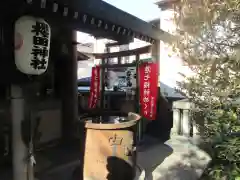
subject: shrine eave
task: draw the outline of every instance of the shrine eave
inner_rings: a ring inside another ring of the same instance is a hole
[[[149,23],[142,20],[134,16],[115,7],[101,0],[72,0],[74,7],[78,7],[80,11],[84,12],[84,11],[89,13],[94,16],[120,26],[129,30],[132,31],[134,38],[140,39],[145,41],[152,42],[153,40],[172,41],[174,37],[170,34],[158,28],[154,27]]]
[[[175,39],[171,34],[153,26],[149,23],[142,20],[119,9],[101,0],[35,0],[22,0],[14,1],[14,0],[8,0],[8,3],[12,1],[12,12],[20,11],[24,13],[24,8],[29,14],[34,14],[52,19],[54,21],[62,22],[64,27],[67,23],[70,28],[89,33],[97,37],[105,37],[113,40],[131,42],[135,38],[151,43],[157,40],[161,40],[165,42],[171,42]],[[13,4],[16,4],[14,9]]]

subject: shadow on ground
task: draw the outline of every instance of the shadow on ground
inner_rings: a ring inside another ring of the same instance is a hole
[[[141,175],[139,172],[136,180],[195,180],[199,179],[207,166],[211,160],[208,154],[203,151],[191,142],[189,138],[181,137],[175,137],[163,144],[152,145],[148,148],[144,148],[138,152],[138,165],[142,170]]]
[[[159,140],[151,138],[152,137],[147,137],[145,140],[146,143],[144,143],[139,147],[138,148],[138,153],[137,164],[144,174],[145,177],[147,177],[147,180],[153,180],[153,173],[156,168],[161,165],[164,160],[173,153],[173,149],[169,146],[161,143]],[[136,176],[138,179],[140,176],[140,174],[138,172]]]

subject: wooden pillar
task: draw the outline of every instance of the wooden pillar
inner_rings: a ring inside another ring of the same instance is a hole
[[[23,121],[25,117],[24,114],[24,108],[25,104],[23,95],[22,88],[18,86],[12,85],[11,88],[11,99],[12,129],[12,145],[13,159],[12,164],[13,162],[13,180],[27,180],[27,163],[26,159],[27,155],[27,148],[24,143],[22,139],[21,128],[22,121]]]
[[[61,76],[62,82],[61,80],[62,89],[61,93],[62,99],[62,135],[63,139],[67,142],[69,141],[69,138],[73,137],[74,131],[74,122],[77,120],[78,116],[78,100],[77,79],[77,45],[72,42],[74,42],[78,41],[76,40],[77,36],[77,32],[69,31],[62,31],[61,33],[64,38],[62,44],[61,50],[63,55],[61,71]]]
[[[154,44],[152,46],[152,56],[153,60],[159,61],[158,62],[160,66],[160,43],[161,41],[160,40],[156,40]]]
[[[135,96],[135,100],[136,110],[135,108],[136,113],[140,113],[140,109],[141,107],[139,95],[140,95],[139,88],[139,81],[140,83],[139,75],[139,67],[140,55],[138,54],[134,57],[136,57],[136,87],[135,92],[136,90]],[[137,130],[138,134],[137,132],[137,142],[140,142],[141,141],[143,137],[143,135],[144,131],[143,133],[144,126],[143,128],[144,124],[143,119],[142,117],[138,123]]]

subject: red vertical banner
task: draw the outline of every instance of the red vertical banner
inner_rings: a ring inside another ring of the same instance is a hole
[[[143,63],[139,65],[139,92],[140,98],[141,110],[140,108],[141,115],[147,119],[151,120],[155,120],[156,118],[157,105],[158,91],[158,63],[152,62],[143,62]]]
[[[98,66],[92,68],[92,72],[90,88],[90,95],[88,104],[88,108],[96,108],[97,106],[98,101],[100,96],[100,67]]]

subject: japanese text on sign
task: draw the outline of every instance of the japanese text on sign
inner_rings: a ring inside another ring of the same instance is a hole
[[[154,120],[156,115],[156,103],[158,92],[158,86],[157,88],[158,82],[158,64],[156,63],[151,63],[145,62],[147,63],[142,63],[139,68],[140,78],[140,95],[141,111],[142,115],[146,118],[152,120]]]
[[[32,59],[31,60],[31,67],[35,69],[44,69],[44,71],[47,67],[46,66],[47,62],[46,59],[48,55],[48,50],[47,48],[49,44],[49,26],[45,23],[36,21],[36,24],[32,26],[32,28],[31,33],[32,31],[35,35],[33,37],[33,45],[31,54],[33,55]]]
[[[121,145],[123,140],[123,138],[118,137],[117,134],[114,134],[114,136],[109,138],[109,142],[111,146],[116,145]]]
[[[150,78],[151,68],[149,65],[146,65],[144,69],[144,92],[143,101],[144,105],[143,103],[144,109],[144,115],[148,115],[149,111],[148,113],[148,105],[149,101],[150,93],[147,92],[150,92],[150,80],[149,82]]]
[[[98,65],[97,67],[93,67],[92,70],[91,85],[90,90],[89,105],[88,103],[89,108],[96,108],[100,94],[100,68]]]

